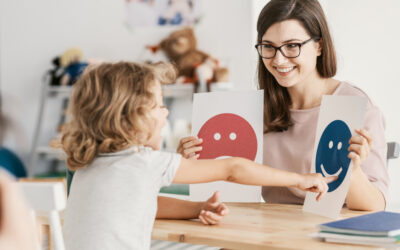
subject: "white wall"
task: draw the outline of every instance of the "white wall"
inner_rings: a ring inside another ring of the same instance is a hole
[[[100,58],[108,60],[138,60],[146,44],[156,44],[172,30],[167,28],[140,28],[130,31],[124,26],[125,12],[125,1],[93,0],[46,0],[36,1],[22,0],[14,1],[0,0],[0,80],[3,99],[3,109],[12,126],[7,130],[5,145],[17,151],[26,163],[30,148],[39,107],[39,101],[41,78],[45,71],[51,67],[50,61],[69,47],[76,46],[82,49],[86,58]],[[199,41],[198,48],[228,63],[230,69],[231,81],[235,83],[237,88],[250,88],[254,73],[251,67],[252,53],[252,42],[249,38],[251,34],[251,2],[242,0],[217,0],[211,1],[205,0],[203,3],[204,15],[201,22],[195,29]],[[58,113],[61,104],[54,101],[47,113],[47,121],[44,143],[54,135],[54,126],[58,119]]]
[[[319,0],[325,11],[335,44],[338,58],[338,71],[336,79],[349,81],[363,89],[382,110],[386,119],[386,140],[400,142],[400,118],[399,114],[400,100],[399,60],[400,56],[400,31],[399,27],[400,19],[398,12],[400,8],[400,0],[383,0],[379,1],[373,0]],[[388,208],[400,209],[400,159],[390,160],[389,173],[391,177],[391,200]],[[253,12],[257,15],[265,4],[266,0],[255,0],[253,4]],[[253,16],[253,24],[255,27],[257,18]]]

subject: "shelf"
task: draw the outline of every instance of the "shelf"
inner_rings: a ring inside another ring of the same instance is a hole
[[[47,146],[42,146],[37,148],[36,152],[38,155],[45,156],[48,158],[52,158],[61,160],[65,160],[65,155],[64,151],[60,149],[54,148]]]
[[[185,97],[189,97],[193,95],[194,91],[194,85],[192,84],[172,84],[168,85],[162,85],[163,95],[166,98]]]
[[[72,91],[73,87],[71,86],[47,86],[47,92],[49,96],[62,96],[69,97]]]

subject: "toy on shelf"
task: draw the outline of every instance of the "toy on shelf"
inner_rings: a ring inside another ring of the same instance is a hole
[[[83,55],[82,51],[80,49],[76,48],[70,48],[63,53],[60,58],[60,62],[61,66],[65,69],[65,71],[61,79],[61,85],[65,86],[69,85],[73,85],[81,74],[82,74],[84,70],[88,65],[88,63],[82,61]]]
[[[52,63],[54,67],[47,72],[49,74],[50,80],[50,86],[57,86],[61,85],[61,79],[64,74],[64,69],[65,68],[61,67],[60,61],[60,57],[59,56],[55,56],[57,57],[53,58]]]
[[[147,46],[154,54],[160,50],[165,54],[169,61],[173,63],[177,67],[178,75],[177,83],[194,83],[196,92],[210,91],[210,83],[219,82],[228,82],[229,72],[227,68],[219,66],[218,60],[207,54],[197,49],[197,43],[194,31],[190,28],[185,28],[173,32],[156,46]]]

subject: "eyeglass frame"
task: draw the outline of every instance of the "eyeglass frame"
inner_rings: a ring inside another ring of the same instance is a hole
[[[264,57],[262,56],[260,51],[259,51],[258,47],[262,45],[267,45],[264,43],[259,43],[255,45],[255,47],[260,57],[266,59],[271,59],[275,57],[278,50],[279,50],[284,57],[289,58],[296,58],[300,56],[301,52],[301,47],[307,43],[313,40],[318,41],[316,40],[320,40],[320,38],[311,37],[311,38],[300,43],[290,43],[282,44],[281,46],[277,47],[270,45],[275,51],[273,56],[271,57]],[[280,49],[284,46],[290,45],[289,44],[293,45],[297,45],[299,48],[299,53],[297,56],[293,57],[286,56],[282,50]]]

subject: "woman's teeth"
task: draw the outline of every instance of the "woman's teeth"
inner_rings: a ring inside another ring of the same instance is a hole
[[[294,69],[294,67],[290,67],[288,68],[276,68],[277,71],[281,73],[286,73]]]

